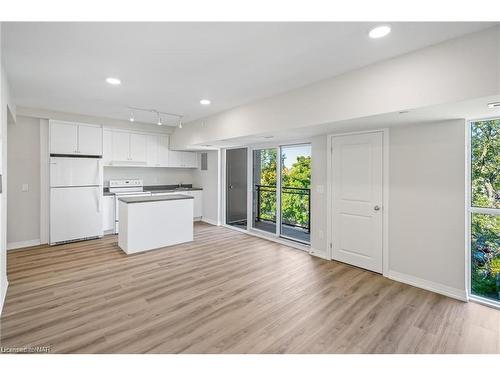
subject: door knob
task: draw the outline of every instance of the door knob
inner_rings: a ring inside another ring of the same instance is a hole
[[[376,205],[375,204],[374,209],[375,211],[379,211],[380,210],[380,206]]]

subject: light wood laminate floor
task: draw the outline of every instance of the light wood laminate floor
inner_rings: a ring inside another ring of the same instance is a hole
[[[5,347],[36,346],[50,346],[52,353],[354,353],[500,353],[500,311],[472,303],[468,304],[390,280],[379,275],[340,263],[312,257],[301,251],[228,229],[200,223],[195,225],[195,242],[129,256],[125,255],[117,246],[117,236],[108,236],[103,239],[51,247],[42,246],[8,253],[8,275],[10,283],[1,320],[1,345]]]

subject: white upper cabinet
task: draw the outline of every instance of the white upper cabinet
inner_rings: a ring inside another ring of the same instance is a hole
[[[172,149],[169,153],[169,163],[168,163],[170,167],[185,168],[197,168],[197,154],[193,152],[177,151],[172,151]]]
[[[149,167],[198,168],[197,155],[195,152],[176,151],[169,150],[169,135],[150,134],[124,130],[120,129],[110,129],[108,128],[103,130],[103,153],[104,165],[111,166],[124,166],[129,165]]]
[[[197,162],[197,153],[193,152],[183,152],[182,160],[184,165],[184,167],[192,168],[196,168],[198,167]]]
[[[169,150],[168,155],[168,166],[171,167],[182,167],[181,152],[177,151]]]
[[[159,143],[158,141],[159,155],[159,162],[160,166],[164,167],[168,167],[169,165],[169,137],[167,136],[160,136],[158,137]]]
[[[126,162],[130,161],[130,133],[126,132],[116,131],[112,131],[112,163],[119,162]]]
[[[112,158],[111,165],[116,164],[133,164],[146,165],[147,157],[147,136],[143,134],[135,133],[124,131],[118,131],[112,130],[111,132]]]
[[[50,154],[88,155],[99,156],[103,153],[102,127],[98,125],[81,124],[56,121],[50,121]]]
[[[104,165],[111,165],[113,160],[113,156],[112,151],[113,150],[112,143],[112,131],[108,129],[104,129],[103,132],[103,161]]]
[[[159,153],[159,145],[160,137],[158,136],[152,135],[148,135],[147,137],[146,152],[146,156],[147,166],[154,167],[160,166]]]
[[[146,135],[133,133],[130,133],[130,160],[136,162],[142,162],[146,163],[146,155],[147,157],[146,146],[147,140]]]
[[[80,154],[87,155],[103,155],[103,144],[102,127],[99,126],[78,125],[78,150]]]

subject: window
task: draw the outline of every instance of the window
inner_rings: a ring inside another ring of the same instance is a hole
[[[471,282],[470,291],[472,295],[496,303],[500,304],[500,118],[487,120],[474,121],[470,123],[471,144],[470,167],[470,234],[471,262],[470,266]]]

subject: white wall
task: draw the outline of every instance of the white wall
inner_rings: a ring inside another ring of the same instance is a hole
[[[396,278],[436,288],[451,295],[463,296],[466,288],[465,277],[465,224],[466,168],[465,159],[466,137],[464,120],[454,120],[445,122],[420,124],[390,129],[389,244],[389,273]]]
[[[198,156],[198,169],[195,170],[194,177],[194,185],[203,188],[203,220],[215,225],[220,225],[220,151],[216,150],[211,151],[207,151],[207,171],[201,171],[201,156]]]
[[[312,252],[322,257],[326,257],[327,245],[327,228],[326,224],[327,220],[327,167],[327,136],[319,136],[311,139],[311,228],[311,248]]]
[[[40,120],[21,116],[17,116],[16,124],[9,126],[8,148],[7,155],[9,176],[8,187],[9,196],[7,202],[7,247],[11,248],[16,243],[25,243],[29,241],[33,244],[39,243],[40,239],[40,143]],[[22,184],[28,184],[28,192],[22,192]]]
[[[185,124],[182,129],[176,129],[171,140],[175,148],[188,147],[192,145],[207,144],[232,138],[272,132],[287,131],[292,129],[393,112],[500,94],[500,25],[394,58],[311,85],[279,95],[253,102],[192,123]]]
[[[2,56],[2,24],[0,21],[0,173],[2,176],[2,192],[0,195],[0,313],[1,313],[8,286],[7,275],[7,261],[6,257],[7,239],[7,193],[8,175],[7,156],[8,122],[15,122],[16,114],[16,109],[11,99],[8,81],[3,65]]]
[[[465,119],[431,123],[421,123],[413,125],[401,124],[389,130],[389,268],[388,277],[461,299],[465,299],[465,203],[466,191],[465,180],[466,176],[465,153]],[[327,253],[327,207],[327,135],[312,138],[311,250],[323,258]],[[318,192],[318,188],[324,187],[324,193]]]
[[[191,168],[154,168],[132,167],[104,167],[103,177],[105,186],[109,186],[109,179],[129,179],[138,178],[143,179],[144,185],[177,185],[178,183],[189,184],[195,184],[195,169]]]

